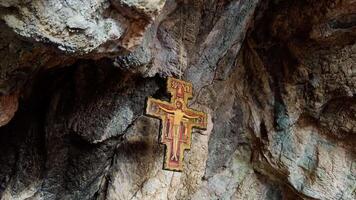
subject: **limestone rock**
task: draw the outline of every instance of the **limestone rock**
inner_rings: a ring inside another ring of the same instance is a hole
[[[117,52],[121,48],[130,50],[139,44],[145,29],[148,27],[163,6],[165,1],[116,1],[100,0],[82,1],[76,0],[64,1],[50,0],[42,1],[38,0],[34,1],[10,1],[2,0],[0,4],[2,8],[1,17],[6,23],[20,35],[39,41],[52,43],[62,50],[68,53],[85,54],[94,51],[101,54]]]
[[[8,25],[1,24],[0,54],[9,58],[0,60],[1,88],[1,119],[5,119],[0,131],[0,198],[5,199],[209,199],[355,199],[355,175],[356,91],[355,0],[339,1],[335,0],[269,1],[249,0],[213,1],[140,1],[113,0],[108,1],[2,1],[0,15]],[[171,98],[165,90],[167,76],[180,77],[194,84],[194,97],[189,103],[189,107],[206,112],[209,117],[207,131],[193,130],[191,151],[185,152],[184,168],[182,173],[162,170],[164,146],[159,143],[160,121],[144,115],[146,97],[150,96],[164,100]],[[67,53],[43,43],[45,37],[46,42],[60,44]],[[50,16],[56,5],[60,5],[64,8]],[[100,24],[109,22],[114,25],[105,30]],[[110,30],[115,37],[110,39]]]
[[[0,22],[1,35],[0,50],[2,55],[6,55],[6,59],[0,60],[0,94],[5,95],[21,90],[30,79],[43,69],[70,65],[77,59],[89,56],[97,59],[101,57],[114,55],[119,52],[133,51],[140,43],[147,28],[152,24],[154,19],[160,12],[164,5],[165,1],[110,1],[106,0],[94,1],[54,1],[50,0],[42,1],[10,1],[2,0],[0,3],[0,18],[5,22]]]

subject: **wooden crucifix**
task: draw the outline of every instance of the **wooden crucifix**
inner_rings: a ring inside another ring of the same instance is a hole
[[[167,87],[168,92],[172,95],[170,103],[149,97],[147,102],[146,113],[147,115],[161,119],[161,143],[165,145],[165,159],[163,169],[174,171],[182,171],[183,163],[184,151],[190,149],[191,143],[191,134],[192,128],[207,129],[207,116],[205,113],[193,110],[187,107],[188,99],[192,98],[192,84],[178,79],[168,78]]]

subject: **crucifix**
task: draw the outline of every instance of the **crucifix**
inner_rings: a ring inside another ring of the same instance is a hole
[[[167,89],[171,96],[170,102],[166,102],[148,97],[146,112],[147,115],[161,119],[161,143],[166,145],[163,170],[182,171],[183,163],[184,151],[190,149],[191,143],[191,134],[192,128],[207,129],[207,116],[205,113],[193,110],[187,107],[188,99],[192,98],[192,84],[178,79],[168,78],[167,85]]]

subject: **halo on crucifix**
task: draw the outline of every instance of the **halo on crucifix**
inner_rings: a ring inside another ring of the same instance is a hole
[[[192,84],[181,80],[169,77],[167,83],[167,90],[172,96],[170,102],[163,101],[149,97],[147,102],[146,113],[147,115],[161,119],[161,135],[160,142],[166,146],[165,151],[165,155],[163,169],[174,171],[182,171],[183,167],[184,151],[190,149],[191,143],[191,136],[192,128],[207,129],[207,116],[205,113],[193,110],[187,107],[188,100],[192,97]]]

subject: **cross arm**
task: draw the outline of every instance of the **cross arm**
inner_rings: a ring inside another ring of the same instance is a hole
[[[207,127],[207,115],[205,113],[197,111],[191,110],[187,110],[183,113],[185,113],[185,117],[192,120],[192,127],[194,127],[202,129],[206,129]]]
[[[147,101],[146,114],[156,117],[161,117],[161,116],[166,114],[167,113],[173,113],[174,109],[175,109],[172,105],[167,102],[166,102],[149,97]]]

